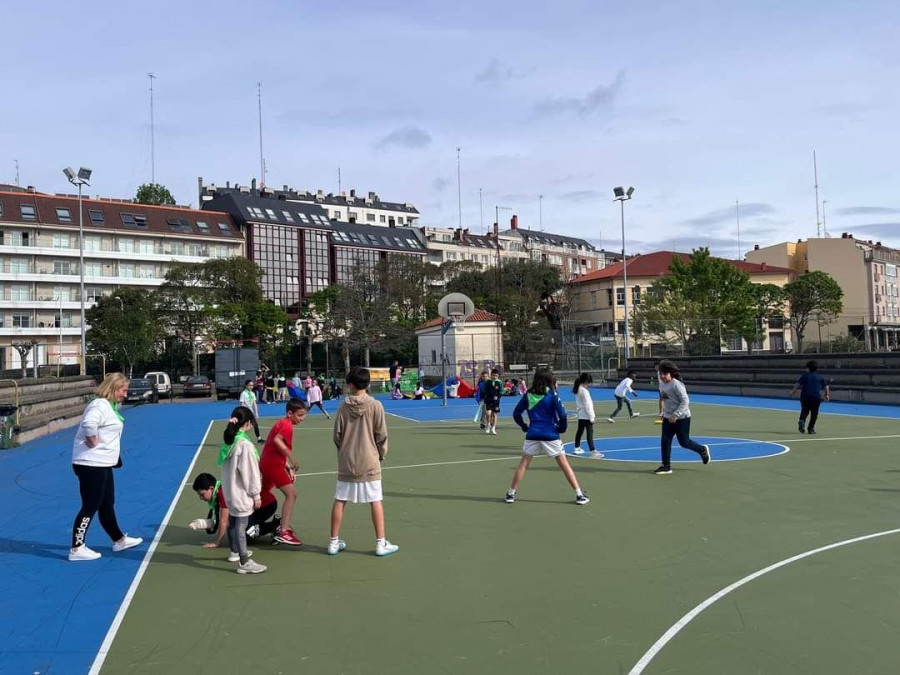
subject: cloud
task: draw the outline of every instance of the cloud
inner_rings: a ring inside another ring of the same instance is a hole
[[[375,143],[375,149],[383,149],[391,147],[397,147],[411,149],[419,149],[428,146],[432,140],[430,134],[418,127],[413,125],[408,125],[398,128],[386,135]]]
[[[574,202],[581,202],[593,200],[601,198],[603,195],[598,190],[581,190],[566,193],[559,196],[559,199]]]
[[[900,213],[900,208],[869,206],[856,206],[837,209],[836,214],[843,216],[870,215],[890,215]]]
[[[432,182],[432,186],[437,192],[441,192],[445,190],[449,186],[451,181],[449,179],[442,177],[436,177]]]
[[[315,125],[326,127],[354,127],[368,123],[389,122],[393,120],[408,119],[410,114],[417,114],[408,108],[394,107],[368,107],[363,106],[338,109],[298,109],[288,110],[278,115],[277,120],[281,123]]]
[[[628,242],[628,251],[648,253],[664,250],[688,253],[700,248],[709,248],[714,256],[732,259],[737,255],[738,246],[736,238],[682,235],[655,242],[637,241]],[[742,248],[747,249],[745,244]]]
[[[854,234],[862,231],[865,236],[900,238],[900,222],[883,222],[881,223],[875,223],[859,225],[854,225],[848,230]]]
[[[510,66],[505,65],[498,58],[492,58],[485,68],[474,77],[474,84],[495,84],[500,83],[514,79],[524,77],[525,73],[517,71]]]
[[[693,227],[708,227],[719,224],[736,221],[736,209],[732,206],[711,212],[699,217],[682,221],[682,225]],[[776,209],[772,205],[763,203],[742,203],[739,207],[740,216],[742,220],[745,218],[752,218],[764,215],[775,213]]]
[[[620,70],[611,84],[598,86],[582,97],[564,97],[550,98],[534,103],[534,112],[540,116],[552,116],[561,114],[572,113],[582,116],[598,111],[611,109],[621,94],[625,81],[625,70]]]

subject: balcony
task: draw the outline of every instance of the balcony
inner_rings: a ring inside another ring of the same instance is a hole
[[[61,335],[76,336],[80,336],[80,326],[75,326],[59,328],[55,327],[22,327],[0,326],[0,337],[11,337],[15,338],[36,337],[57,337]]]

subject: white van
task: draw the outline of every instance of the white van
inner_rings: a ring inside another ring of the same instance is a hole
[[[159,396],[165,396],[171,398],[172,394],[172,384],[169,375],[164,372],[148,372],[144,377],[149,380],[151,384],[155,384],[158,392]]]

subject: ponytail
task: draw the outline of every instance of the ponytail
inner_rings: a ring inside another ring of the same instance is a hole
[[[580,387],[584,385],[588,385],[592,383],[592,378],[590,374],[586,372],[582,372],[576,379],[573,386],[572,390],[573,394],[577,394]]]
[[[247,407],[239,406],[233,410],[223,435],[224,442],[229,446],[234,443],[235,438],[239,430],[247,423],[251,421],[252,417],[252,413]]]

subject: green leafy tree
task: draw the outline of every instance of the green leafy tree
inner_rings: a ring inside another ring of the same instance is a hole
[[[179,263],[173,263],[167,271],[164,283],[154,292],[154,301],[158,317],[168,333],[175,336],[188,350],[191,356],[192,367],[196,375],[197,364],[196,353],[201,343],[209,341],[215,332],[215,317],[212,310],[211,292],[204,282],[202,265]]]
[[[152,205],[175,205],[176,201],[170,191],[163,185],[156,183],[144,183],[138,187],[134,200],[136,203]]]
[[[134,367],[149,360],[154,354],[155,350],[163,335],[163,329],[156,313],[156,309],[151,295],[140,289],[123,287],[116,290],[113,295],[101,298],[97,304],[87,310],[86,320],[90,327],[86,335],[89,348],[92,352],[102,354],[127,369],[130,378],[133,373]]]
[[[802,352],[805,332],[810,320],[814,319],[824,325],[835,319],[843,310],[843,292],[838,283],[824,271],[813,271],[805,274],[784,287],[785,299],[790,307],[790,323],[797,336],[797,351]]]
[[[779,286],[772,284],[752,284],[749,290],[751,296],[748,300],[739,304],[740,316],[735,317],[736,333],[746,341],[748,353],[752,353],[752,347],[754,343],[762,342],[765,338],[768,330],[767,321],[773,318],[782,317],[784,309],[784,290]]]

